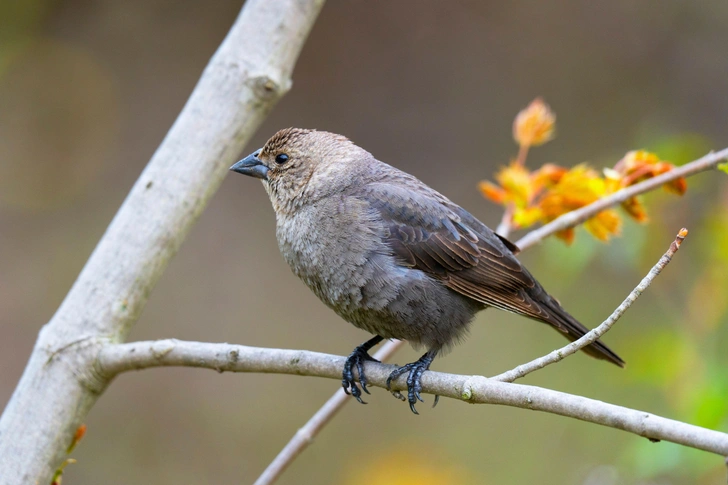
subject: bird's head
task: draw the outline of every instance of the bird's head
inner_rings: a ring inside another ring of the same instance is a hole
[[[341,191],[358,179],[366,163],[374,157],[342,136],[322,131],[294,128],[288,128],[279,131],[268,140],[263,147],[233,165],[230,170],[246,175],[261,179],[277,212],[296,209],[302,206]]]

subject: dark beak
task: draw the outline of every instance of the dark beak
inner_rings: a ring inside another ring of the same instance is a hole
[[[258,157],[260,150],[257,150],[252,154],[234,164],[229,170],[246,175],[264,180],[268,179],[267,175],[268,169]]]

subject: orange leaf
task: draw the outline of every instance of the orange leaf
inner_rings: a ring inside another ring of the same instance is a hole
[[[74,434],[74,436],[68,448],[67,449],[67,453],[71,453],[76,446],[85,435],[87,430],[86,424],[81,424],[77,429]]]
[[[668,183],[663,186],[666,191],[679,195],[683,195],[687,189],[687,183],[685,177],[680,177]]]
[[[656,154],[643,150],[636,150],[628,152],[615,166],[614,169],[618,172],[624,175],[628,175],[646,165],[653,165],[660,162],[659,158]]]
[[[536,98],[528,107],[518,113],[514,121],[513,128],[513,136],[516,142],[521,146],[537,146],[545,143],[553,139],[555,128],[555,115],[544,101],[540,98]]]
[[[575,236],[575,232],[574,228],[569,228],[555,233],[555,236],[564,241],[568,245],[572,244],[574,240]]]
[[[622,208],[634,219],[638,222],[643,223],[647,221],[648,217],[643,205],[641,203],[636,197],[632,197],[621,204]]]
[[[506,191],[492,183],[488,181],[481,181],[478,185],[479,190],[484,197],[493,201],[499,204],[504,204],[506,201],[507,195]]]
[[[620,183],[621,187],[625,187],[667,172],[676,168],[673,164],[665,161],[661,161],[656,154],[643,150],[629,151],[623,159],[618,162],[614,167],[614,171],[620,174],[621,178]],[[681,195],[687,190],[687,184],[685,178],[680,178],[663,185],[667,191]]]
[[[554,164],[545,164],[539,169],[532,173],[531,177],[538,186],[549,186],[558,183],[561,179],[568,171],[568,169]]]

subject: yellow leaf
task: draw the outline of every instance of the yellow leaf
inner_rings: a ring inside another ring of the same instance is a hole
[[[501,185],[507,194],[505,198],[509,201],[514,203],[519,207],[524,207],[528,205],[535,194],[536,187],[533,184],[528,170],[521,165],[514,162],[507,167],[502,168],[496,175],[496,179]]]
[[[564,174],[558,183],[545,192],[540,201],[540,206],[547,221],[552,220],[561,215],[594,202],[606,193],[605,182],[592,170],[585,165],[578,165]]]
[[[605,168],[603,169],[605,184],[605,189],[606,193],[612,193],[623,188],[622,183],[622,174],[615,170],[610,168]]]
[[[513,214],[513,223],[519,228],[526,228],[544,219],[543,211],[538,207],[528,207],[526,208],[517,208]]]
[[[586,221],[584,224],[585,229],[591,233],[595,238],[601,241],[606,241],[613,235],[618,235],[621,230],[621,220],[616,212],[612,209],[603,211]]]
[[[540,98],[536,98],[528,107],[518,113],[514,121],[513,128],[513,135],[516,142],[521,146],[537,146],[545,143],[553,139],[555,130],[555,115],[544,101]]]
[[[545,192],[541,198],[538,205],[543,214],[543,220],[548,221],[554,220],[561,215],[590,204],[607,194],[607,181],[599,176],[595,171],[583,164],[575,167],[562,175],[559,182]],[[619,233],[621,228],[621,220],[615,210],[606,210],[587,220],[584,224],[585,228],[596,238],[605,242],[611,236]],[[574,231],[565,231],[556,235],[568,243],[574,239]],[[635,206],[635,212],[639,209]]]

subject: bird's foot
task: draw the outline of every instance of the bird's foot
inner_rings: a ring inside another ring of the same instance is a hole
[[[347,394],[350,394],[362,404],[367,404],[362,399],[362,389],[365,393],[370,394],[367,388],[367,381],[364,370],[364,362],[368,361],[375,362],[380,362],[367,354],[370,349],[383,340],[383,337],[376,337],[355,348],[353,352],[347,357],[344,367],[342,377],[342,387]],[[357,386],[353,370],[357,370],[361,389]]]
[[[422,389],[421,378],[424,372],[427,371],[437,352],[428,352],[421,357],[418,361],[407,364],[394,370],[389,376],[386,382],[387,389],[390,389],[392,381],[396,380],[401,375],[408,373],[407,382],[407,397],[403,396],[398,390],[391,393],[402,401],[407,400],[411,410],[414,414],[419,414],[415,407],[417,400],[424,402],[420,394]],[[437,404],[440,397],[436,395],[433,407]]]

